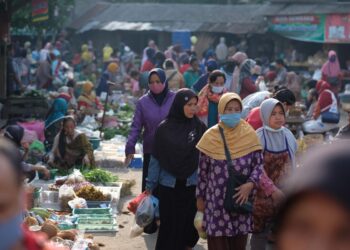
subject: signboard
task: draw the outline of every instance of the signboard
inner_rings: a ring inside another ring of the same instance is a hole
[[[49,16],[48,11],[48,0],[32,0],[32,21],[35,22],[40,22],[48,20]]]
[[[327,16],[326,20],[325,31],[325,40],[326,42],[335,43],[349,43],[350,41],[350,14],[332,14]]]
[[[269,19],[269,30],[277,33],[283,36],[293,39],[302,41],[323,42],[324,40],[324,30],[325,16],[321,15],[300,15],[296,16],[279,16],[273,17]]]

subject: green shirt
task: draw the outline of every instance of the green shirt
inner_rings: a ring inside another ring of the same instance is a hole
[[[200,75],[201,74],[197,71],[193,71],[193,69],[190,69],[186,71],[183,76],[184,76],[185,84],[186,88],[190,88],[191,89],[194,84],[199,79]]]

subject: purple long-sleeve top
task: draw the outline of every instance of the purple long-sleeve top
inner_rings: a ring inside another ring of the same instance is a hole
[[[152,153],[153,147],[154,136],[157,128],[160,123],[165,119],[169,112],[171,106],[173,102],[175,96],[174,92],[169,91],[163,102],[161,106],[157,104],[157,103],[153,97],[149,92],[140,98],[137,103],[135,112],[128,139],[125,150],[126,155],[133,154],[135,153],[135,146],[140,134],[143,129],[143,153],[147,154]]]

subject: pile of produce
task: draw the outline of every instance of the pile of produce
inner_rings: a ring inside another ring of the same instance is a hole
[[[86,186],[77,191],[76,194],[77,196],[84,199],[88,201],[106,201],[111,200],[111,196],[109,195],[105,195],[104,193],[97,189],[93,186]]]
[[[114,175],[110,172],[105,170],[96,168],[92,170],[84,172],[83,174],[86,180],[90,182],[97,183],[103,183],[114,182],[118,180],[118,177]]]

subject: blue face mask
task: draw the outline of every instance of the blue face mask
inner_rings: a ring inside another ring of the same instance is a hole
[[[230,114],[220,114],[220,120],[227,126],[231,128],[233,128],[237,126],[240,121],[241,117],[241,113],[234,113]]]
[[[0,245],[0,249],[7,250],[14,246],[17,242],[21,240],[22,236],[22,230],[21,225],[23,221],[22,214],[20,214],[4,222],[0,222],[0,232],[1,238]]]
[[[224,86],[219,86],[221,87],[217,86],[212,86],[211,89],[213,93],[219,94],[223,92],[224,88]]]

